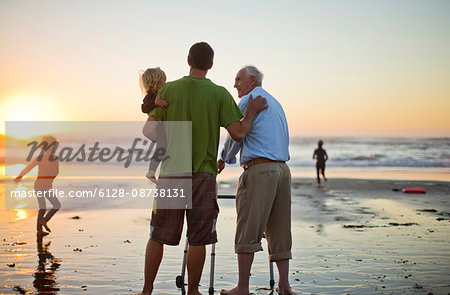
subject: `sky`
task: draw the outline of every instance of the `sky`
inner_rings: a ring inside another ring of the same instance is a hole
[[[161,66],[170,81],[188,75],[187,54],[191,45],[199,41],[207,41],[215,51],[214,65],[208,76],[212,81],[227,88],[238,102],[237,92],[233,87],[235,74],[244,65],[256,65],[264,74],[263,87],[279,100],[286,113],[291,136],[365,136],[450,137],[450,8],[450,1],[383,0],[371,1],[304,1],[296,0],[264,1],[24,1],[0,0],[0,132],[4,131],[4,121],[37,121],[145,121],[147,116],[139,111],[142,97],[138,84],[138,72],[150,67]]]

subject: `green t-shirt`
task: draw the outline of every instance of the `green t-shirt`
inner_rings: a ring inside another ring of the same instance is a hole
[[[215,176],[217,175],[217,157],[220,131],[220,127],[225,127],[232,123],[241,119],[242,113],[229,92],[223,87],[216,85],[208,79],[186,76],[178,80],[167,83],[158,91],[158,95],[169,103],[168,108],[163,108],[157,107],[148,114],[155,117],[159,121],[192,121],[192,172],[208,172]]]

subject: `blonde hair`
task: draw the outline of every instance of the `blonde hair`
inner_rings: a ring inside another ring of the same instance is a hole
[[[161,86],[160,81],[165,80],[166,76],[164,72],[158,67],[154,68],[150,68],[144,71],[140,71],[140,86],[143,91],[146,94],[150,92],[152,93],[156,93]]]
[[[49,144],[53,144],[52,143],[57,141],[55,137],[51,135],[46,135],[42,137],[42,142],[45,142]]]
[[[40,142],[44,144],[44,147],[45,151],[48,151],[52,149],[52,152],[55,152],[58,145],[59,144],[57,140],[54,136],[50,135],[46,135],[42,137],[42,142]]]

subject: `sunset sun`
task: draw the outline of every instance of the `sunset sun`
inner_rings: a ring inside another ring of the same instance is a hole
[[[53,100],[40,95],[28,94],[19,94],[7,97],[1,104],[2,116],[5,122],[10,121],[60,121],[65,120],[61,106]],[[22,128],[13,128],[5,131],[8,135],[19,138],[23,138],[54,132],[54,130],[31,129],[29,128],[26,130]]]

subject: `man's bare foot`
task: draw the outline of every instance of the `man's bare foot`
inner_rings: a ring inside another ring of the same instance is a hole
[[[198,290],[196,291],[189,292],[189,290],[187,294],[190,295],[202,295],[202,292],[201,294]]]
[[[220,294],[223,295],[249,295],[249,291],[247,287],[247,289],[238,288],[238,286],[232,289],[226,290],[221,290]]]
[[[144,286],[143,290],[142,291],[142,292],[135,294],[138,295],[148,295],[152,294],[153,288],[153,286],[149,287],[148,286]]]
[[[276,289],[275,289],[278,294],[283,295],[296,295],[297,293],[293,291],[292,290],[290,287],[284,288],[276,287]]]

